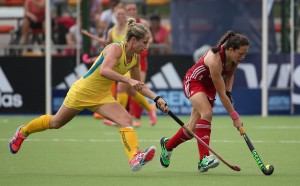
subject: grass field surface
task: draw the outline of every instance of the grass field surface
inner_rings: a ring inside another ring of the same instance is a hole
[[[197,173],[198,152],[195,138],[181,145],[173,151],[170,167],[166,169],[162,168],[159,162],[160,149],[159,140],[162,136],[171,137],[180,127],[169,116],[160,116],[156,126],[150,127],[146,115],[143,119],[143,126],[136,129],[139,139],[139,147],[143,150],[152,145],[156,146],[157,152],[153,161],[148,164],[139,172],[132,172],[119,137],[118,128],[104,125],[101,120],[97,120],[90,116],[78,116],[60,130],[49,130],[31,135],[23,144],[22,148],[17,154],[13,155],[8,151],[8,142],[19,125],[25,124],[36,116],[0,116],[0,186],[13,186],[17,185],[28,186],[61,186],[119,186],[129,186],[142,185],[156,186],[160,185],[167,186],[217,185],[224,186],[260,186],[264,185],[273,186],[296,186],[300,184],[300,160],[298,156],[300,151],[300,117],[242,117],[245,130],[265,165],[270,164],[274,165],[276,171],[270,176],[265,176],[258,167],[244,140],[235,129],[229,117],[215,116],[212,124],[211,147],[227,161],[232,164],[240,166],[242,170],[238,173],[232,170],[222,163],[215,169],[210,169],[207,173],[201,174]],[[181,117],[184,122],[188,122],[188,117]]]

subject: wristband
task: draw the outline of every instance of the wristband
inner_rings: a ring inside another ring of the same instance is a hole
[[[235,120],[239,118],[239,114],[235,111],[231,113],[230,112],[230,116],[232,120]]]
[[[162,97],[158,96],[154,99],[155,104],[159,98],[160,98]]]
[[[162,97],[158,96],[154,99],[154,100],[156,107],[159,108],[159,107],[157,103],[158,99],[160,99],[160,98],[164,100],[165,102],[165,106],[169,105],[167,103]]]

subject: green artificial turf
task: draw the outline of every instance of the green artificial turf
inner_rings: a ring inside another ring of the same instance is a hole
[[[78,116],[60,130],[49,130],[31,135],[23,144],[22,148],[17,154],[13,155],[8,151],[8,142],[19,125],[28,123],[35,116],[0,116],[0,186],[28,185],[49,186],[71,185],[76,186],[113,185],[127,186],[142,185],[157,186],[161,185],[166,186],[218,185],[223,186],[259,186],[263,185],[274,186],[295,186],[300,184],[300,160],[298,156],[300,149],[300,117],[242,117],[245,130],[265,165],[272,164],[276,168],[272,176],[265,176],[258,167],[244,140],[235,129],[229,117],[217,116],[213,117],[211,140],[211,147],[229,163],[240,166],[242,170],[238,173],[232,170],[222,163],[215,169],[210,169],[207,173],[201,174],[197,173],[198,154],[197,145],[194,139],[179,146],[173,151],[170,167],[166,169],[161,167],[159,161],[160,149],[159,140],[162,136],[171,137],[180,127],[169,116],[159,116],[157,126],[151,127],[148,123],[148,118],[144,115],[142,127],[136,129],[139,139],[139,148],[144,149],[152,145],[157,146],[157,153],[153,161],[148,164],[138,172],[132,172],[119,137],[118,128],[104,125],[101,120],[97,120],[90,116]],[[188,117],[180,117],[184,122],[188,122]]]

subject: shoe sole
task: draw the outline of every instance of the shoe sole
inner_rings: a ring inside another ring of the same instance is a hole
[[[116,126],[117,124],[111,121],[107,121],[103,120],[103,124],[107,125],[108,126]]]
[[[140,171],[138,170],[142,169],[142,167],[151,161],[154,157],[156,152],[156,148],[153,146],[151,147],[145,151],[145,155],[143,159],[138,164],[133,166],[132,168],[131,166],[132,171],[135,172]]]
[[[22,126],[19,126],[16,130],[14,135],[12,139],[11,138],[8,145],[9,147],[9,149],[12,154],[16,154],[19,150],[15,151],[11,148],[11,142],[14,137],[16,134],[16,133],[20,131],[22,127],[26,126],[24,125],[20,125]]]
[[[168,168],[169,165],[164,164],[164,161],[163,163],[162,159],[160,155],[160,162],[162,167],[164,168]],[[160,139],[160,143],[162,151],[163,151],[163,149],[164,141],[165,137],[163,137]]]

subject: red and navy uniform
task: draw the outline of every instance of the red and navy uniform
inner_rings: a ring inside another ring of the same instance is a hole
[[[191,67],[187,72],[184,78],[183,83],[183,87],[185,95],[188,98],[192,97],[195,93],[202,92],[206,93],[206,94],[211,105],[213,107],[215,99],[216,93],[216,89],[212,81],[209,69],[204,63],[204,59],[207,54],[207,53],[201,57],[196,63],[196,64]],[[222,75],[226,74],[225,73],[225,66],[226,60],[225,51],[224,47],[221,47],[219,53],[221,60],[223,68]]]

